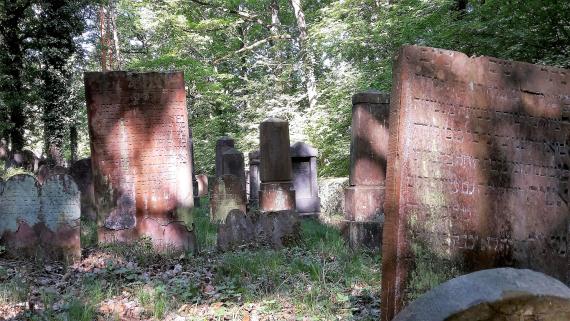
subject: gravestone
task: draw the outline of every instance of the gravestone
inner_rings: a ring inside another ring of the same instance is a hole
[[[6,246],[7,252],[13,256],[25,256],[46,259],[59,259],[72,260],[80,257],[80,197],[78,188],[71,176],[60,174],[49,176],[45,181],[43,185],[39,184],[33,176],[21,174],[10,177],[6,182],[0,183],[0,242]]]
[[[81,194],[81,217],[94,221],[96,220],[96,213],[94,193],[91,165],[91,158],[83,158],[72,163],[69,169],[69,175],[71,175],[78,186]]]
[[[59,174],[67,174],[68,170],[65,167],[57,165],[53,166],[46,164],[42,164],[44,165],[40,165],[37,173],[36,178],[40,184],[43,184],[47,177],[52,175]]]
[[[197,184],[198,188],[198,196],[201,197],[206,196],[208,193],[208,176],[204,174],[198,174],[196,177]]]
[[[389,95],[374,91],[368,91],[355,94],[352,98],[352,128],[349,186],[344,192],[345,204],[344,210],[345,218],[342,228],[343,235],[352,248],[363,247],[376,250],[381,249],[382,232],[384,216],[383,206],[385,193],[386,163],[388,144]]]
[[[259,206],[259,192],[260,182],[259,169],[260,161],[259,150],[248,153],[249,161],[249,204],[250,208],[257,207]]]
[[[216,144],[215,155],[215,171],[216,177],[223,175],[222,156],[223,153],[226,149],[235,147],[235,143],[233,139],[229,137],[223,137],[217,140]]]
[[[236,149],[230,147],[225,149],[222,153],[222,175],[235,175],[239,180],[245,195],[246,186],[245,177],[245,171],[244,158],[243,154]]]
[[[192,227],[192,209],[193,205],[192,172],[184,81],[183,72],[163,73],[145,73],[106,72],[102,73],[85,73],[85,79],[96,207],[98,213],[99,243],[118,242],[132,242],[144,236],[149,237],[157,250],[186,250],[195,248],[195,237]]]
[[[317,164],[316,159],[318,155],[318,151],[314,148],[307,144],[302,142],[297,142],[291,146],[290,151],[292,166],[292,176],[295,193],[296,209],[300,216],[318,216],[320,212],[320,199],[318,194],[317,173]]]
[[[227,216],[232,210],[237,209],[246,214],[246,202],[245,191],[242,187],[242,181],[236,175],[223,175],[218,177],[212,186],[210,193],[210,218],[213,223],[221,223],[225,222]]]
[[[15,152],[10,155],[9,167],[17,167],[22,168],[28,172],[37,173],[39,167],[40,159],[36,156],[34,152],[29,150],[23,149],[25,150]]]
[[[563,321],[570,320],[570,289],[558,280],[535,271],[506,268],[500,268],[481,271],[458,277],[446,282],[423,295],[408,306],[395,317],[394,321],[465,321],[469,320],[508,321]]]
[[[436,285],[457,275],[488,268],[509,266],[536,270],[559,279],[566,284],[570,284],[568,181],[570,176],[568,148],[570,133],[570,70],[483,57],[470,58],[462,53],[425,47],[407,46],[400,50],[395,65],[390,117],[390,140],[386,186],[385,219],[383,242],[382,320],[389,320],[412,299],[414,293],[423,293]]]
[[[292,168],[290,158],[290,150],[289,129],[287,121],[275,118],[270,118],[260,123],[260,189],[259,194],[260,210],[268,212],[295,210],[295,193],[292,181]]]
[[[8,145],[4,139],[0,139],[0,159],[1,161],[5,161],[9,160],[9,150]]]

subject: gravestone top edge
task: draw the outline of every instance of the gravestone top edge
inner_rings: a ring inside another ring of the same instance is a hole
[[[297,157],[318,157],[318,150],[310,145],[304,142],[295,142],[290,148],[290,155],[292,158]]]
[[[288,121],[280,118],[273,117],[269,117],[261,122],[261,125],[268,123],[288,123]]]
[[[352,96],[352,104],[355,105],[360,103],[381,104],[386,104],[390,103],[390,94],[381,92],[376,90],[371,90],[367,91],[359,92]]]
[[[512,299],[532,297],[550,297],[570,300],[570,289],[559,280],[542,273],[527,269],[503,268],[498,268],[479,271],[457,277],[439,285],[412,302],[395,317],[392,321],[407,321],[416,320],[420,316],[423,321],[440,321],[475,306]]]

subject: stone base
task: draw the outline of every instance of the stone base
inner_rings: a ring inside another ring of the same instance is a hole
[[[342,221],[341,231],[346,241],[352,249],[364,248],[376,251],[381,251],[382,239],[383,223],[374,221],[363,222],[349,221]]]
[[[320,215],[320,212],[314,212],[310,213],[297,213],[300,219],[318,219]]]
[[[385,194],[385,190],[383,186],[351,186],[345,189],[345,219],[351,221],[377,221],[382,219]]]
[[[119,230],[113,230],[103,227],[98,227],[98,240],[99,244],[119,243],[125,243],[129,244],[139,241],[141,237],[149,237],[153,245],[154,249],[158,252],[176,252],[180,251],[185,252],[189,251],[196,252],[197,248],[197,241],[194,231],[189,231],[185,225],[177,222],[173,222],[163,226],[152,219],[145,219],[138,223],[136,228]]]
[[[259,198],[260,210],[264,212],[287,211],[295,211],[295,193],[293,183],[289,181],[284,181],[282,182],[275,182],[261,183],[260,185]]]
[[[238,210],[232,210],[228,215],[224,224],[220,224],[218,228],[217,245],[219,250],[226,251],[239,246],[253,243],[266,244],[278,249],[291,244],[295,244],[300,238],[300,223],[297,214],[293,211],[257,212],[247,215]]]

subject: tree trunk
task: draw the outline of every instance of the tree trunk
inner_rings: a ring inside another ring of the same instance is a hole
[[[301,6],[300,0],[291,0],[295,15],[299,32],[299,42],[301,53],[306,87],[310,110],[313,110],[317,104],[317,97],[316,78],[314,72],[314,56],[312,51],[308,47],[308,39],[307,28],[304,13]]]
[[[70,140],[70,163],[76,162],[77,158],[78,136],[77,126],[75,125],[71,125],[69,130]]]

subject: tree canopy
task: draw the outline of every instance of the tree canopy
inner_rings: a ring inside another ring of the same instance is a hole
[[[391,87],[391,67],[394,54],[402,44],[418,44],[501,58],[570,68],[570,2],[562,0],[541,1],[537,0],[319,0],[189,0],[113,0],[103,1],[73,0],[45,1],[23,0],[2,0],[0,4],[0,129],[2,136],[14,149],[29,148],[42,151],[48,157],[53,146],[68,158],[89,153],[82,79],[82,71],[118,70],[147,71],[183,70],[185,74],[189,119],[193,132],[197,172],[212,172],[215,140],[224,135],[235,137],[239,149],[245,152],[258,148],[258,123],[269,115],[289,119],[292,141],[304,140],[320,150],[319,173],[325,176],[347,175],[349,158],[351,95],[360,90],[374,89],[389,91]],[[73,142],[74,130],[78,135],[79,147]]]

